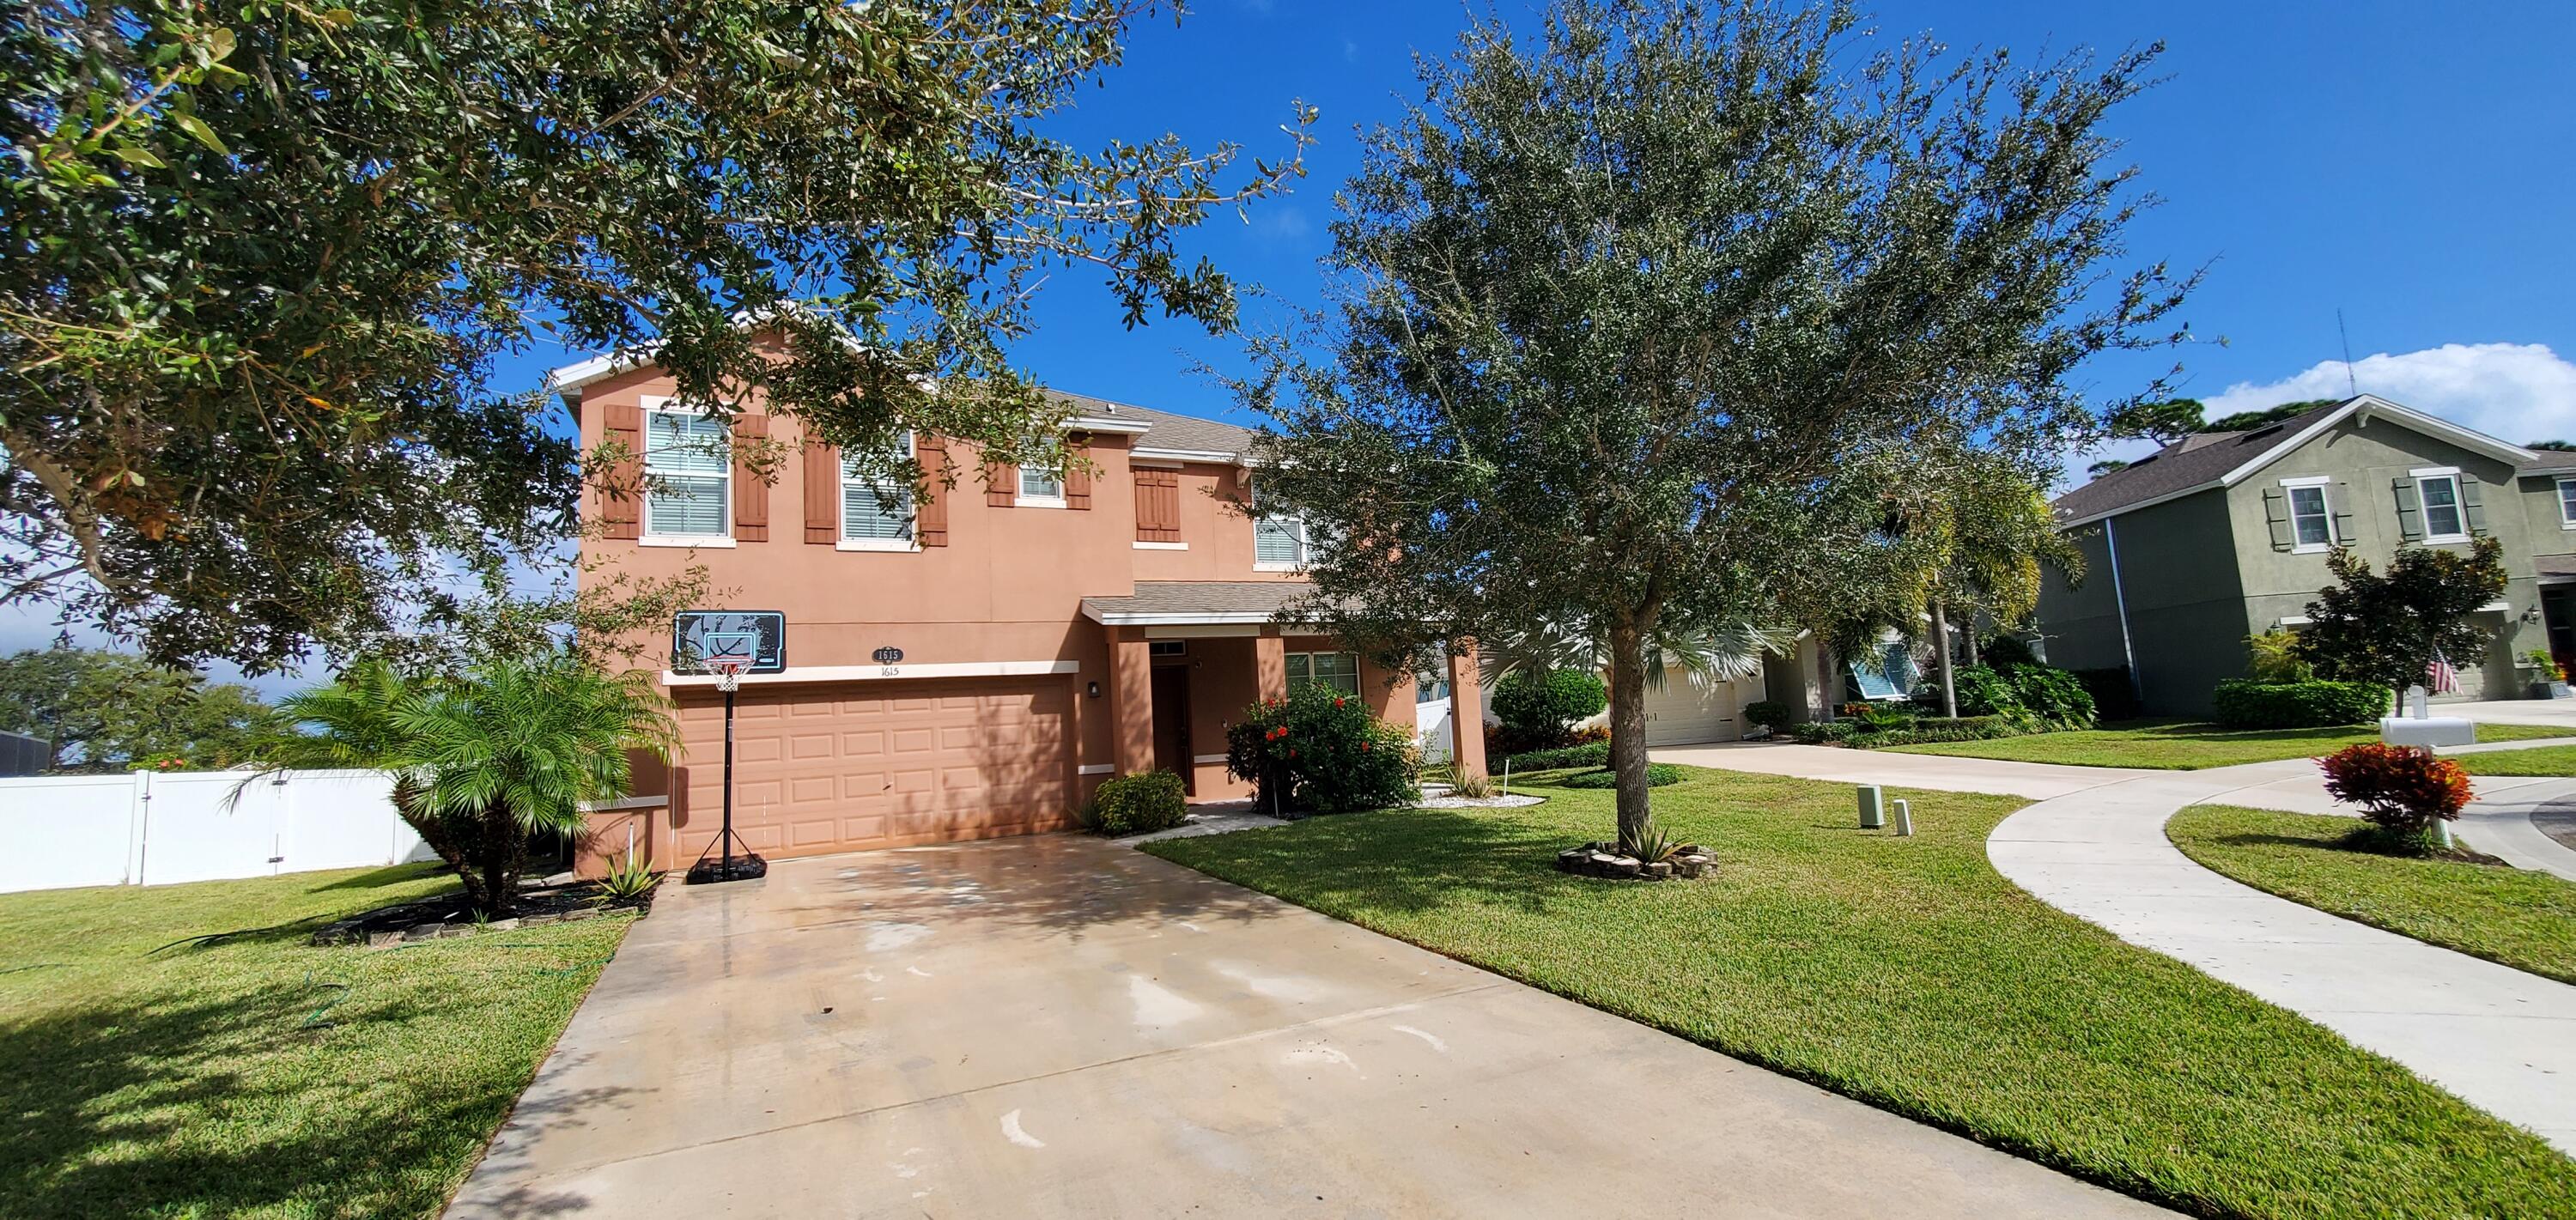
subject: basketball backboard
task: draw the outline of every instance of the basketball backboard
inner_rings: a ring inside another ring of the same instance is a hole
[[[675,615],[671,669],[680,674],[707,674],[738,665],[743,673],[764,674],[784,672],[784,615],[776,611],[691,610]]]

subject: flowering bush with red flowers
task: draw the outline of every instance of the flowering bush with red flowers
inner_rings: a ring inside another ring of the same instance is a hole
[[[1315,685],[1303,685],[1284,699],[1256,703],[1228,732],[1228,773],[1254,784],[1257,808],[1287,812],[1341,812],[1404,805],[1418,798],[1418,757],[1411,729],[1376,718],[1360,698]]]
[[[2436,821],[2456,819],[2472,795],[2469,778],[2457,762],[2435,756],[2429,749],[2365,742],[2320,759],[2327,791],[2338,800],[2362,807],[2364,817],[2389,838],[2408,845],[2422,844]]]

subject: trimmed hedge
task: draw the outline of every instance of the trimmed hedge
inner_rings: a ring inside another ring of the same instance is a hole
[[[2319,680],[2293,683],[2261,683],[2246,679],[2226,679],[2217,684],[2214,694],[2214,720],[2223,727],[2234,729],[2291,729],[2331,727],[2372,723],[2387,714],[2392,702],[2389,690],[2376,684]]]
[[[1506,760],[1514,772],[1552,770],[1576,767],[1606,767],[1609,763],[1609,744],[1605,741],[1588,743],[1556,749],[1530,751],[1509,755]],[[1500,764],[1489,763],[1489,769],[1498,769]]]
[[[1922,718],[1903,728],[1877,729],[1857,720],[1802,724],[1793,728],[1795,739],[1807,744],[1841,743],[1857,748],[1882,748],[1892,746],[1982,740],[2023,735],[2038,730],[2029,721],[1994,715],[1960,717],[1955,719]]]
[[[1606,687],[1599,674],[1579,669],[1557,669],[1540,672],[1518,668],[1497,683],[1490,698],[1493,711],[1502,724],[1526,739],[1548,748],[1567,744],[1568,725],[1601,713],[1607,705]]]
[[[1084,821],[1097,832],[1114,837],[1151,832],[1180,825],[1187,818],[1186,797],[1183,781],[1176,773],[1165,770],[1113,778],[1102,783],[1093,796]]]
[[[1610,789],[1616,787],[1616,772],[1606,768],[1582,771],[1552,782],[1563,787],[1583,789]],[[1650,763],[1647,768],[1647,779],[1649,787],[1660,787],[1680,782],[1683,777],[1681,769],[1673,764]]]

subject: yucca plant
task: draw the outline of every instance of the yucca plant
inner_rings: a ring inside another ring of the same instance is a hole
[[[652,869],[647,861],[631,850],[620,862],[611,866],[598,882],[604,901],[631,902],[638,900],[651,891],[661,876]]]
[[[631,786],[630,749],[669,760],[678,742],[668,705],[641,671],[612,675],[563,647],[490,659],[457,676],[413,677],[378,659],[355,662],[328,686],[290,696],[281,705],[291,717],[316,731],[272,750],[271,768],[362,768],[392,773],[396,810],[460,876],[472,907],[497,919],[513,915],[529,835],[543,830],[572,835],[585,826],[582,804],[624,796]]]
[[[1650,817],[1620,842],[1620,854],[1632,856],[1642,864],[1652,864],[1667,860],[1678,853],[1678,846],[1656,820]]]

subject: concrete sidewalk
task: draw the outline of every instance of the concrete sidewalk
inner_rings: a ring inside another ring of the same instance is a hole
[[[1553,995],[1102,840],[1063,835],[775,862],[766,880],[668,891],[610,964],[447,1214],[451,1216],[1081,1217],[1210,1216],[2143,1217],[2169,1214],[2031,1163]]]
[[[2170,772],[2031,763],[1767,742],[1739,742],[1652,749],[1649,757],[1657,762],[1838,782],[2018,796],[2045,800],[2125,780],[2166,774]]]
[[[2208,802],[2244,804],[2246,794],[2279,791],[2312,763],[2295,760],[2129,779],[2033,804],[2000,822],[1988,840],[1988,856],[2002,874],[2043,901],[2317,1021],[2362,1047],[2387,1056],[2484,1110],[2532,1130],[2563,1150],[2576,1149],[2576,988],[2351,921],[2236,883],[2187,859],[2164,835],[2165,821],[2186,805]],[[2463,839],[2502,856],[2501,816],[2463,828]]]

